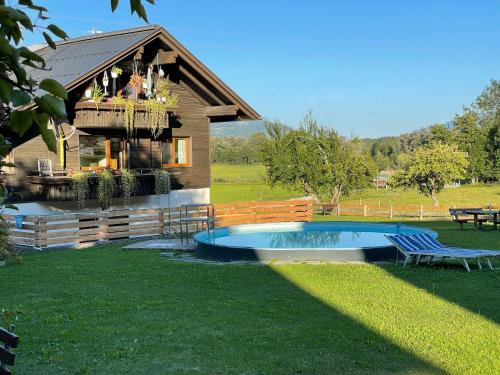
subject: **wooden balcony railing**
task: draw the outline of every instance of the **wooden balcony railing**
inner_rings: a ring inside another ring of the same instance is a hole
[[[125,129],[126,119],[125,120],[126,112],[124,105],[119,104],[107,103],[77,102],[75,106],[75,114],[74,125],[78,128],[110,128]],[[149,118],[146,106],[137,102],[134,107],[134,128],[149,129],[151,122]],[[168,107],[165,119],[164,129],[169,127],[169,119],[171,115],[177,114],[177,107]]]

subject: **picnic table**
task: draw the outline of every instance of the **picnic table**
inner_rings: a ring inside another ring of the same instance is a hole
[[[492,217],[494,223],[497,223],[500,214],[500,210],[486,209],[479,208],[475,209],[476,208],[472,209],[465,209],[461,211],[464,213],[470,215],[472,215],[474,219],[474,226],[477,228],[479,221],[479,216],[483,216],[487,215]]]

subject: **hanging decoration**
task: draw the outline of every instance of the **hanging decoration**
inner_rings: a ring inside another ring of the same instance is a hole
[[[107,88],[109,84],[109,78],[107,73],[107,69],[106,71],[105,69],[102,82],[104,87],[104,96],[108,96]]]
[[[153,96],[152,88],[153,84],[152,76],[153,70],[152,64],[149,64],[148,67],[146,82],[146,95],[148,99],[152,98]]]

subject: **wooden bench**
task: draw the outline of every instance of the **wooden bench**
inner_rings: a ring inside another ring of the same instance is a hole
[[[450,215],[452,216],[452,220],[458,224],[461,230],[465,229],[463,228],[464,224],[468,223],[469,222],[474,221],[474,219],[468,217],[466,218],[459,215],[464,215],[464,212],[460,209],[449,209]]]
[[[9,368],[9,367],[14,365],[15,358],[15,354],[9,350],[12,348],[17,348],[19,341],[19,337],[13,333],[10,332],[5,329],[0,327],[0,343],[4,344],[0,346],[0,375],[11,375],[12,373]]]

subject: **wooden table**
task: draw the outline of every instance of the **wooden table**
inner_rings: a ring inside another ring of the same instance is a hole
[[[481,209],[470,209],[466,210],[463,210],[462,212],[469,215],[473,215],[474,219],[474,225],[477,229],[478,223],[478,217],[481,215],[490,215],[493,217],[493,221],[497,223],[498,217],[500,214],[500,210],[495,210],[485,209],[487,210]]]

